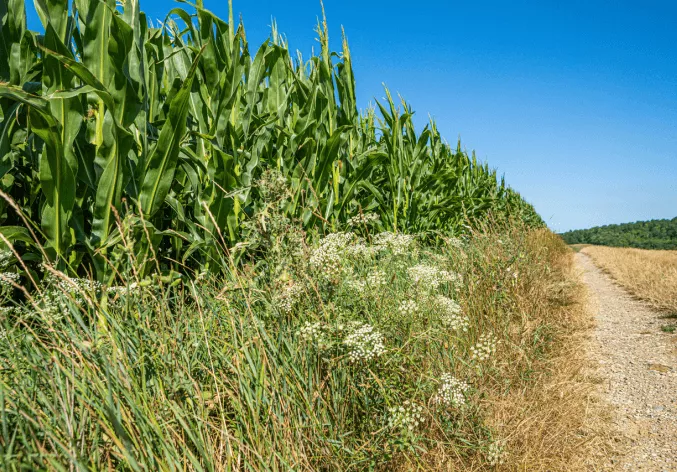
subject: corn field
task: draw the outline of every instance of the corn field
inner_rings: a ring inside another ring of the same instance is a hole
[[[489,214],[543,224],[533,209],[490,168],[460,148],[446,144],[433,121],[417,132],[412,109],[404,100],[396,101],[386,88],[384,101],[363,112],[358,110],[351,54],[344,36],[341,52],[330,51],[326,20],[318,23],[319,53],[308,59],[292,52],[274,25],[270,39],[251,51],[243,25],[233,22],[232,5],[226,22],[197,3],[192,11],[173,7],[162,24],[152,24],[140,9],[139,0],[85,0],[35,0],[44,31],[28,31],[24,0],[0,0],[2,27],[0,46],[0,189],[0,235],[4,245],[15,247],[15,256],[25,261],[51,260],[61,271],[90,275],[102,282],[112,282],[130,251],[146,262],[141,272],[203,270],[218,272],[232,263],[233,248],[247,244],[246,223],[262,205],[261,191],[255,184],[264,171],[274,170],[285,178],[291,195],[283,211],[288,219],[300,222],[304,229],[321,233],[340,230],[351,217],[369,212],[379,215],[381,231],[453,235]]]

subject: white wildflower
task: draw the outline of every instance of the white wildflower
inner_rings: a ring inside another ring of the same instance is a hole
[[[450,407],[457,408],[463,407],[466,403],[466,399],[465,395],[470,387],[467,383],[456,378],[451,373],[446,373],[441,376],[442,383],[437,393],[433,399],[435,403],[443,404]]]
[[[374,330],[374,327],[365,323],[356,325],[354,330],[344,339],[343,343],[348,349],[348,356],[352,362],[363,361],[367,361],[373,359],[382,355],[385,351],[382,334]]]
[[[345,285],[348,289],[359,293],[364,291],[366,287],[366,282],[362,280],[353,279],[349,279],[344,282]]]
[[[419,264],[409,268],[407,272],[414,284],[421,285],[426,288],[437,289],[442,281],[441,277],[440,270],[434,267],[423,264]]]
[[[4,272],[0,274],[0,286],[3,288],[9,289],[13,288],[14,284],[19,284],[20,279],[20,275],[16,273],[10,272]]]
[[[331,233],[320,240],[318,247],[313,250],[310,259],[311,266],[322,271],[323,275],[328,279],[336,279],[342,274],[342,261],[345,250],[351,243],[355,237],[353,233]]]
[[[504,464],[506,459],[507,453],[504,446],[498,442],[492,442],[489,446],[486,455],[487,462],[492,466],[495,466]]]
[[[10,251],[0,251],[0,270],[3,270],[7,268],[10,264],[10,262],[14,256],[14,254]]]
[[[484,334],[480,336],[480,337],[478,342],[473,346],[470,349],[472,353],[472,359],[480,361],[485,361],[491,358],[496,351],[497,342],[494,336],[490,334]]]
[[[407,316],[411,316],[416,314],[418,310],[418,304],[413,300],[405,300],[400,303],[398,310],[401,315]]]
[[[462,249],[464,245],[464,243],[462,239],[452,237],[447,240],[448,245],[457,249]]]
[[[291,313],[293,308],[298,302],[300,300],[303,293],[303,287],[297,283],[292,283],[292,284],[285,286],[275,298],[275,301],[281,312],[287,314]]]
[[[347,224],[352,227],[361,226],[372,224],[380,220],[380,215],[373,213],[366,213],[364,214],[360,213],[348,219]]]
[[[374,288],[381,286],[387,285],[388,279],[386,273],[381,270],[377,269],[370,272],[367,276],[367,285]]]
[[[378,248],[364,243],[365,242],[359,242],[361,243],[352,244],[346,247],[344,251],[346,255],[353,258],[358,260],[365,259],[373,258],[378,252]]]
[[[376,235],[373,240],[375,246],[377,246],[381,251],[389,250],[395,255],[406,255],[415,252],[415,238],[410,235],[399,233],[384,232]]]
[[[411,431],[415,430],[420,425],[423,423],[423,407],[408,400],[401,405],[403,406],[389,408],[390,416],[388,422],[388,426],[391,428],[407,429]]]
[[[450,298],[439,294],[435,299],[436,304],[440,310],[440,318],[444,326],[455,331],[467,331],[469,327],[469,320],[466,316],[462,314],[460,305],[457,302]]]
[[[328,344],[327,335],[328,330],[325,324],[321,322],[309,323],[311,322],[306,322],[303,327],[300,328],[297,333],[300,338],[321,348]]]
[[[449,283],[454,286],[459,286],[463,280],[461,275],[457,273],[444,270],[440,270],[439,275],[440,279],[444,281]]]

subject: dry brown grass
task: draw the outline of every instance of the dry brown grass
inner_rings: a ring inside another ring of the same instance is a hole
[[[508,432],[512,445],[512,456],[506,466],[506,470],[539,471],[565,471],[598,470],[610,454],[611,444],[608,419],[597,397],[597,381],[592,375],[586,351],[590,330],[594,325],[593,315],[587,310],[587,292],[575,269],[572,254],[563,247],[552,233],[544,231],[532,234],[529,243],[542,249],[545,259],[554,270],[554,274],[524,293],[520,304],[525,308],[529,307],[537,313],[542,328],[552,340],[549,350],[533,364],[534,380],[524,385],[523,391],[514,391],[508,396],[496,396],[488,400],[493,404],[494,422]],[[543,332],[535,330],[530,336],[544,336]]]
[[[598,381],[593,377],[594,367],[587,356],[586,347],[594,320],[587,308],[587,292],[574,265],[573,255],[558,237],[546,230],[530,232],[522,242],[522,250],[529,256],[520,266],[520,282],[513,288],[515,301],[509,342],[504,344],[500,353],[501,377],[488,389],[481,406],[487,423],[508,445],[509,453],[504,464],[492,469],[468,459],[449,457],[449,450],[442,447],[428,455],[426,465],[402,467],[397,470],[476,471],[493,470],[562,472],[566,471],[599,470],[611,454],[611,440],[608,417],[603,404],[597,399]],[[476,241],[483,249],[480,254],[487,260],[477,265],[491,268],[493,259],[501,258],[501,245],[495,236],[488,234],[486,244]],[[473,297],[483,310],[491,310],[491,295],[478,288]],[[517,240],[517,235],[506,239]]]
[[[677,251],[659,250],[648,250],[628,248],[619,248],[599,246],[589,246],[580,251],[590,256],[599,267],[606,272],[618,283],[634,295],[650,303],[654,308],[664,311],[677,312]]]

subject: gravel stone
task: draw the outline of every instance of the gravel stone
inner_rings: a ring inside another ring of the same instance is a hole
[[[592,260],[584,254],[576,253],[576,262],[583,273],[583,279],[589,290],[590,307],[595,315],[596,325],[590,349],[593,358],[598,360],[597,374],[604,380],[601,386],[603,399],[613,408],[614,427],[624,440],[623,454],[613,458],[610,470],[629,471],[677,471],[677,353],[675,349],[677,337],[661,332],[659,314],[640,301],[633,298],[593,264]]]

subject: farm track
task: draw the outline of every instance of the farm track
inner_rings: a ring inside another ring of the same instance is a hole
[[[614,409],[611,413],[614,428],[621,443],[620,452],[609,461],[608,470],[655,471],[677,471],[677,336],[661,332],[660,327],[664,323],[659,314],[631,296],[594,265],[590,257],[578,252],[575,257],[589,291],[590,308],[595,316],[596,325],[591,342],[590,352],[594,361],[600,365],[597,374],[601,380],[601,397]]]

